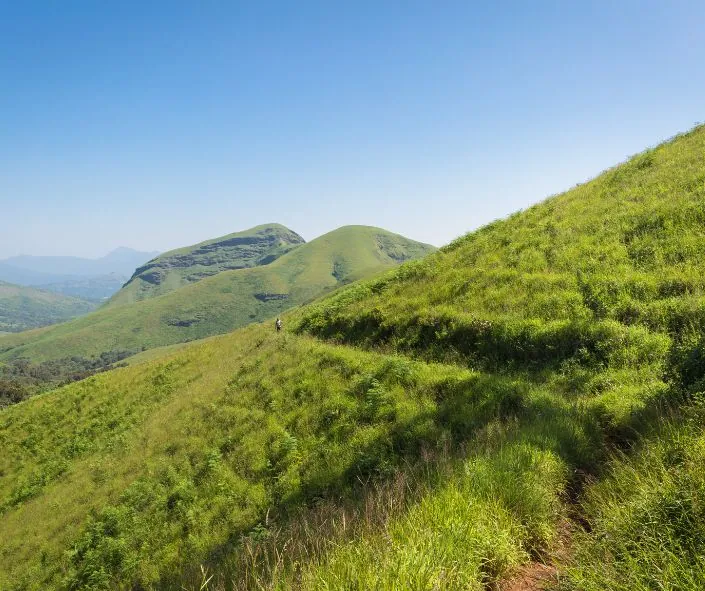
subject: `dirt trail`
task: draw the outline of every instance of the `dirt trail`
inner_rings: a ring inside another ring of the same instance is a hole
[[[558,537],[550,555],[542,562],[534,561],[524,566],[512,577],[502,581],[498,587],[498,591],[541,591],[554,589],[559,580],[559,572],[555,564],[565,563],[570,553],[572,533],[574,525],[568,519],[564,519],[559,525]]]
[[[551,585],[557,582],[558,578],[558,573],[555,566],[542,564],[537,562],[533,562],[525,566],[512,578],[504,581],[499,587],[500,591],[542,591],[546,589],[550,589]]]

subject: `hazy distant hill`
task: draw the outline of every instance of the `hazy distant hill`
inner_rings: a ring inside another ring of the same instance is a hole
[[[40,256],[22,255],[0,260],[0,264],[6,265],[27,271],[44,274],[70,276],[74,278],[78,276],[97,276],[115,274],[127,276],[131,276],[135,269],[159,253],[153,252],[141,252],[129,248],[121,247],[100,258],[94,259],[66,256]]]
[[[104,302],[117,292],[124,284],[127,278],[123,275],[113,274],[108,275],[79,277],[38,285],[39,288],[61,294],[99,302]]]
[[[58,323],[88,313],[96,308],[96,303],[53,293],[29,287],[15,285],[0,281],[0,332],[17,332]]]
[[[121,247],[98,259],[90,259],[75,257],[51,256],[34,256],[24,255],[13,257],[0,261],[0,280],[19,285],[36,287],[61,294],[100,301],[110,297],[120,289],[137,267],[156,255],[156,252],[142,252],[127,248]]]
[[[177,289],[167,294],[130,304],[106,306],[87,316],[56,327],[21,335],[4,336],[0,340],[0,359],[27,357],[35,361],[73,356],[96,356],[108,351],[123,350],[133,351],[206,337],[269,318],[284,310],[300,304],[338,286],[432,252],[435,248],[377,228],[348,225],[295,248],[267,265],[223,272]],[[188,276],[188,267],[179,268],[177,277]]]
[[[4,281],[10,283],[27,286],[37,286],[52,283],[58,283],[74,277],[64,275],[40,272],[13,266],[0,261],[0,281]]]
[[[151,260],[137,269],[123,289],[112,298],[110,305],[130,303],[165,294],[178,288],[224,271],[247,268],[270,263],[285,253],[305,242],[298,234],[279,224],[265,224],[243,231],[202,242],[198,244],[170,251]]]

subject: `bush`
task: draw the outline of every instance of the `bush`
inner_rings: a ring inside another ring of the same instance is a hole
[[[0,408],[8,406],[22,401],[29,397],[31,393],[27,387],[15,380],[0,379]]]

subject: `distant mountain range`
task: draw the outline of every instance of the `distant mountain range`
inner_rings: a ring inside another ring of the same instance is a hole
[[[12,267],[43,274],[70,276],[97,276],[114,274],[130,276],[138,266],[157,255],[159,252],[143,252],[124,247],[119,247],[101,258],[95,259],[67,256],[40,256],[22,255],[0,260],[0,264],[7,265]]]
[[[61,294],[95,300],[104,300],[116,293],[139,266],[157,255],[157,252],[143,252],[121,247],[98,259],[63,256],[38,256],[22,255],[0,260],[0,280],[18,285],[35,287]]]

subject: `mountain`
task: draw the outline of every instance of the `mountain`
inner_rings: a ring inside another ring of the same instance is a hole
[[[137,269],[124,287],[112,298],[110,305],[135,302],[165,294],[183,286],[227,270],[241,269],[270,263],[285,253],[305,242],[299,235],[279,224],[266,224],[241,232],[231,234],[165,253],[151,260]]]
[[[133,270],[144,261],[159,255],[159,251],[144,252],[126,247],[118,247],[101,258],[99,260],[106,264],[114,267],[117,265],[125,265],[122,270]]]
[[[53,283],[58,283],[71,278],[64,275],[49,273],[38,272],[13,266],[0,261],[0,280],[10,283],[26,286],[38,286]]]
[[[97,307],[95,303],[32,288],[15,285],[0,281],[0,332],[17,332],[53,324],[86,314]]]
[[[28,270],[0,263],[0,281],[44,290],[75,297],[97,301],[101,301],[115,294],[127,280],[127,276],[114,274],[93,276],[67,275],[60,275]]]
[[[46,283],[42,283],[37,286],[41,289],[69,296],[85,299],[96,302],[102,303],[121,289],[127,279],[125,275],[111,274],[109,275],[87,276],[71,278],[63,277]]]
[[[506,583],[559,574],[561,590],[705,588],[703,391],[705,387],[705,127],[699,127],[605,172],[596,179],[465,236],[437,252],[343,288],[284,315],[284,333],[277,334],[269,322],[145,356],[141,363],[107,372],[14,405],[0,412],[0,589],[142,588],[147,589],[462,589],[517,588]],[[314,245],[313,240],[264,267],[225,272],[160,297],[111,309],[113,313],[156,303],[236,275],[260,273]]]
[[[89,315],[59,327],[0,338],[0,360],[26,357],[36,362],[73,356],[94,357],[108,352],[141,350],[201,338],[267,319],[287,309],[305,302],[341,285],[425,255],[435,248],[377,228],[362,226],[347,226],[291,249],[269,264],[222,272],[161,295],[130,304],[106,306]],[[233,244],[245,244],[246,248],[239,261],[243,263],[259,261],[289,247],[295,236],[282,227],[266,226],[229,238]],[[194,268],[177,267],[175,271],[159,258],[153,271],[147,269],[137,272],[141,283],[145,274],[160,273],[171,286],[193,274],[213,271],[214,264],[205,269],[199,248],[183,250],[187,253],[198,252]],[[192,255],[170,254],[164,261],[174,262],[178,256]],[[215,258],[225,255],[219,246]],[[231,256],[223,264],[236,264]],[[224,241],[219,239],[212,244],[222,245]]]
[[[137,267],[158,254],[154,252],[142,252],[122,247],[98,259],[93,259],[65,256],[38,256],[22,255],[0,260],[0,266],[9,266],[15,269],[41,274],[67,276],[72,279],[87,276],[99,276],[115,274],[129,277]],[[49,280],[42,283],[55,283],[56,281]]]
[[[133,273],[136,268],[159,253],[148,253],[122,247],[99,259],[89,259],[74,257],[21,255],[0,261],[0,280],[19,285],[37,287],[43,290],[95,301],[102,301],[116,293]]]

